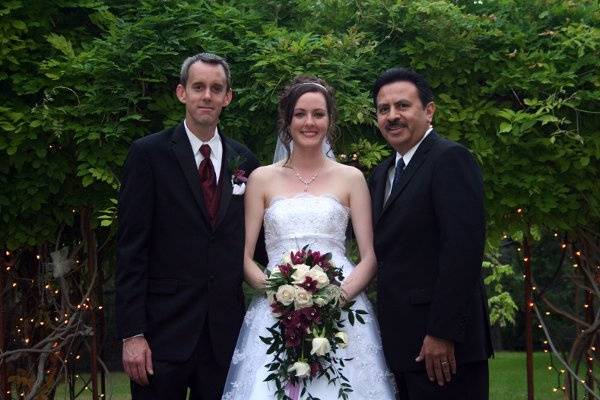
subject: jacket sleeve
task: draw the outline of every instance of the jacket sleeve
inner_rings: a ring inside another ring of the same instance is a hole
[[[154,206],[154,182],[152,170],[148,157],[139,143],[135,141],[131,147],[125,164],[119,199],[118,210],[117,267],[116,276],[116,313],[118,337],[125,338],[144,333],[146,329],[146,296],[150,239]]]
[[[434,288],[427,330],[428,335],[458,342],[464,341],[468,317],[469,303],[473,299],[481,276],[482,260],[485,241],[485,224],[483,183],[480,170],[473,157],[467,149],[461,146],[453,146],[448,148],[441,154],[436,162],[432,184],[433,203],[440,234],[439,274]]]

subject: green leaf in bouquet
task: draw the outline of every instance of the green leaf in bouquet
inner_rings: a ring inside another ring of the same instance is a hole
[[[332,253],[330,252],[326,253],[322,258],[326,261],[330,261],[332,258]]]
[[[281,336],[277,329],[279,323],[278,323],[271,327],[267,327],[267,330],[275,337]],[[265,344],[269,344],[271,343],[267,343]]]
[[[271,354],[275,352],[278,349],[279,345],[278,343],[273,343],[267,350],[266,354]]]
[[[362,324],[365,324],[365,322],[362,316],[357,312],[356,315],[356,320]]]
[[[350,309],[348,312],[348,318],[349,322],[353,327],[354,325],[354,321],[355,319],[354,314]]]
[[[268,338],[261,336],[259,336],[260,340],[264,342],[266,344],[270,345],[272,343],[273,339],[274,338]]]
[[[276,380],[278,375],[279,374],[273,373],[269,374],[264,380],[264,382],[267,382],[272,380]]]
[[[281,363],[275,363],[275,362],[267,365],[268,367],[268,371],[270,372],[275,371],[279,368],[280,364]]]

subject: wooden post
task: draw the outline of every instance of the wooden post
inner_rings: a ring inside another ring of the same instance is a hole
[[[595,335],[592,335],[588,344],[588,348],[585,352],[586,370],[586,383],[590,389],[594,390],[594,378],[593,374],[594,358],[594,353],[590,347],[594,347]],[[594,303],[594,298],[592,292],[586,289],[584,292],[584,313],[585,321],[592,326],[595,318]],[[589,268],[590,274],[591,276],[595,276],[592,266],[589,266],[584,258],[575,246],[572,246],[572,255],[575,260],[584,279],[588,276],[583,269]],[[586,398],[590,398],[589,397],[586,392]]]
[[[526,237],[523,241],[524,267],[525,277],[524,282],[525,304],[525,327],[526,349],[526,362],[527,384],[527,400],[534,400],[533,364],[533,345],[532,324],[533,314],[532,316],[533,306],[532,284],[531,269],[531,253],[528,241]]]
[[[99,400],[97,376],[98,372],[98,337],[96,315],[95,309],[96,305],[94,287],[90,292],[90,297],[88,302],[90,315],[90,322],[93,334],[91,338],[90,353],[91,368],[90,366],[92,393],[92,400]],[[90,278],[94,276],[97,266],[97,246],[94,232],[91,227],[91,209],[87,207],[82,210],[81,217],[82,231],[85,245],[87,260],[88,271]]]
[[[586,379],[586,383],[593,391],[594,387],[594,378],[593,374],[594,358],[594,353],[589,347],[586,351],[586,362],[587,368]],[[588,307],[585,307],[585,318],[586,322],[592,325],[595,319],[593,303],[594,300],[591,291],[585,289],[585,303]],[[590,347],[595,345],[594,344],[595,335],[592,335],[588,345]]]
[[[105,335],[106,331],[105,324],[104,301],[103,292],[103,283],[105,278],[102,264],[98,262],[97,265],[97,278],[95,304],[98,306],[96,313],[98,323],[96,331],[98,339],[98,343],[104,343]],[[106,398],[106,377],[104,368],[100,368],[100,392],[101,398]],[[99,346],[98,351],[98,355],[102,360],[104,355],[102,346]],[[102,308],[98,307],[102,306]]]
[[[1,253],[0,258],[0,352],[4,352],[6,339],[5,337],[6,327],[6,312],[4,308],[6,303],[3,295],[6,284],[6,272],[7,264],[4,259],[5,255]],[[0,398],[4,398],[9,391],[6,366],[6,362],[0,362]]]

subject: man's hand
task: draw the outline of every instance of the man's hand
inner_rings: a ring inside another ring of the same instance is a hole
[[[454,355],[454,342],[426,335],[424,339],[422,347],[418,356],[415,361],[420,362],[424,360],[426,365],[427,374],[432,383],[435,379],[439,385],[443,386],[445,382],[451,382],[451,374],[456,374],[456,361]]]
[[[126,339],[123,341],[123,349],[122,356],[125,373],[135,382],[140,385],[145,386],[149,384],[148,378],[148,374],[152,375],[153,371],[151,355],[151,351],[146,339],[142,336],[138,336]]]

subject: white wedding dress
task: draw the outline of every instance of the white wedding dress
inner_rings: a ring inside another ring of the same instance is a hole
[[[280,263],[283,254],[292,249],[298,249],[308,244],[314,251],[331,252],[336,265],[343,267],[344,276],[348,277],[354,266],[345,256],[345,235],[350,210],[339,202],[335,197],[327,195],[317,196],[304,193],[290,198],[278,197],[272,200],[264,215],[265,240],[269,259],[268,269]],[[224,390],[223,400],[274,400],[275,386],[273,382],[264,382],[267,372],[265,365],[272,360],[272,355],[266,355],[267,346],[258,338],[269,334],[266,328],[276,323],[265,296],[253,300],[247,311],[234,353]],[[365,318],[365,324],[345,324],[349,337],[349,347],[338,350],[340,357],[353,358],[344,365],[343,373],[349,380],[353,390],[349,397],[353,400],[371,399],[382,400],[395,399],[395,388],[392,375],[387,368],[383,355],[378,326],[371,306],[364,293],[356,297],[355,309],[363,309],[369,313]],[[311,381],[307,388],[308,393],[322,400],[337,399],[339,386],[328,385],[325,378]]]

